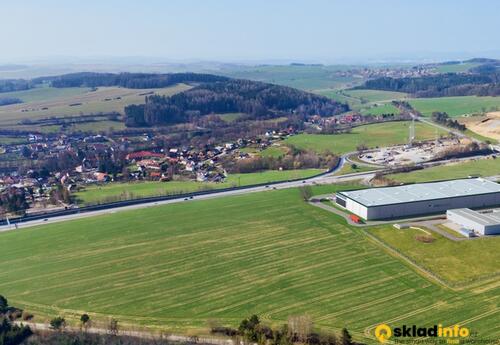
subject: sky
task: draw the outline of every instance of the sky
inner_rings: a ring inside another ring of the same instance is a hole
[[[457,59],[477,56],[500,57],[500,0],[348,0],[344,1],[326,0],[137,0],[0,0],[0,61],[12,63],[42,59],[102,59],[133,58],[151,61],[270,61],[337,62],[384,60],[420,60]]]

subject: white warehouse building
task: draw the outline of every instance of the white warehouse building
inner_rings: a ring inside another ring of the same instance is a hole
[[[474,178],[415,184],[392,187],[373,188],[360,190],[340,192],[336,193],[336,203],[351,212],[366,220],[372,220],[389,219],[443,213],[449,209],[466,208],[479,208],[500,205],[500,185],[491,181],[480,178]]]
[[[447,219],[454,223],[459,225],[468,230],[472,230],[476,233],[483,235],[495,235],[500,234],[500,212],[489,212],[487,213],[474,211],[466,208],[460,209],[447,210]]]

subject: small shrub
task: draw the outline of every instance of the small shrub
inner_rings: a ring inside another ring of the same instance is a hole
[[[435,238],[431,237],[433,236],[418,235],[414,237],[416,238],[415,239],[420,242],[425,243],[431,243],[435,241]]]

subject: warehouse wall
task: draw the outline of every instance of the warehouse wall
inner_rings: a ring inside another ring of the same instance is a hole
[[[425,215],[429,214],[442,213],[449,209],[462,208],[476,208],[500,205],[500,193],[492,193],[490,194],[476,195],[436,200],[422,201],[389,205],[367,207],[367,213],[362,213],[363,211],[360,204],[351,199],[347,198],[347,209],[352,212],[368,220],[400,218],[404,217]]]
[[[364,206],[349,198],[346,198],[346,209],[364,219],[367,219],[368,211],[367,207]]]
[[[447,219],[451,221],[468,229],[474,230],[474,231],[484,235],[485,230],[485,226],[477,222],[472,220],[467,217],[457,213],[452,210],[448,210],[446,214],[447,214]]]

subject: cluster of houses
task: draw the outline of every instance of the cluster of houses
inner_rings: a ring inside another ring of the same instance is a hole
[[[31,212],[45,208],[54,202],[54,195],[62,189],[66,192],[71,193],[86,185],[135,180],[168,181],[178,178],[202,182],[224,182],[228,175],[224,167],[225,163],[249,158],[254,150],[262,150],[276,142],[296,133],[295,129],[289,128],[278,131],[270,130],[255,138],[241,138],[232,142],[226,142],[222,144],[206,145],[200,149],[190,146],[183,146],[167,148],[158,145],[158,138],[153,134],[144,134],[132,139],[125,136],[85,135],[80,133],[64,134],[31,134],[15,135],[19,139],[8,143],[0,144],[0,194],[16,191],[25,195]],[[50,207],[70,207],[63,202],[58,201]],[[250,146],[252,150],[244,150]]]

